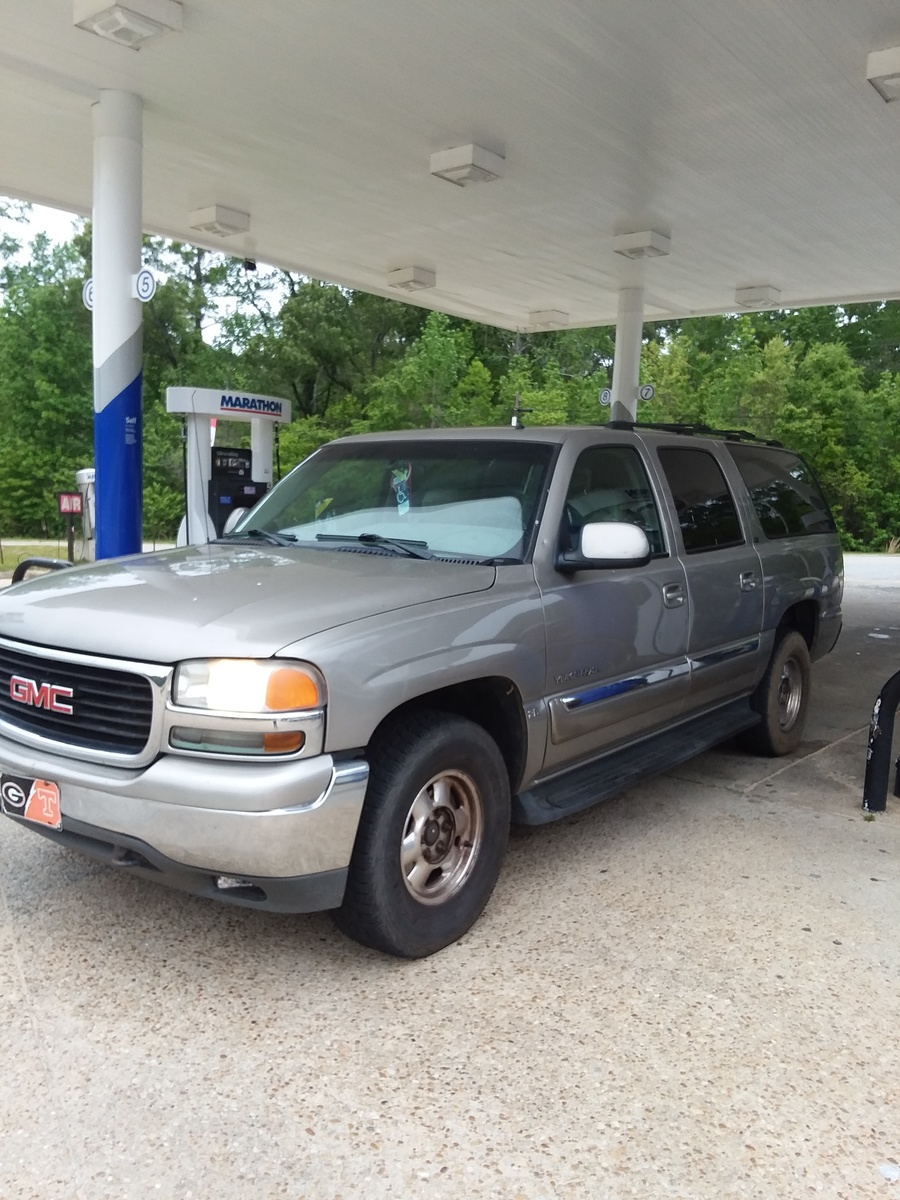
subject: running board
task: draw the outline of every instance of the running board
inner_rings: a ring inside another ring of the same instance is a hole
[[[513,823],[525,825],[542,825],[582,811],[631,787],[639,781],[685,762],[721,742],[760,723],[760,716],[750,708],[749,699],[742,699],[676,726],[542,783],[514,798],[512,814]]]

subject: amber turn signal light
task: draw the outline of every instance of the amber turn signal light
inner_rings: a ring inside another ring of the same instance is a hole
[[[304,734],[300,732],[278,732],[263,734],[263,748],[266,753],[290,753],[299,750],[304,742]]]
[[[296,669],[286,667],[272,671],[267,681],[265,698],[266,708],[271,711],[285,711],[315,708],[320,702],[318,690],[315,680],[309,675]]]

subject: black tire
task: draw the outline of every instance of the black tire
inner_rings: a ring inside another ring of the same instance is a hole
[[[462,937],[481,914],[497,881],[508,838],[510,819],[510,791],[507,770],[496,743],[479,725],[456,715],[430,711],[406,717],[381,732],[370,756],[370,779],[352,857],[343,906],[333,914],[339,929],[361,944],[403,958],[424,958]]]
[[[800,743],[810,696],[810,658],[807,643],[799,631],[787,630],[777,639],[769,665],[751,701],[752,706],[762,717],[760,724],[740,735],[739,740],[743,747],[757,754],[773,757],[782,756],[794,751]]]

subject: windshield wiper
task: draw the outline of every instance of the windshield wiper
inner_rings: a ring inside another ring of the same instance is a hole
[[[287,546],[297,542],[296,536],[288,533],[277,533],[257,528],[253,528],[228,535],[216,541],[222,542],[231,542],[245,540],[257,540],[280,546]]]
[[[435,556],[428,549],[427,542],[387,537],[376,533],[364,533],[357,535],[347,535],[318,533],[316,537],[316,541],[327,541],[349,543],[357,543],[382,547],[420,559],[431,559]]]

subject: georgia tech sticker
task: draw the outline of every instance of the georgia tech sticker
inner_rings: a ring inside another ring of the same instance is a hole
[[[59,790],[58,785],[50,781],[38,779],[34,780],[8,775],[0,775],[0,810],[6,814],[14,816],[58,830],[62,828]]]

